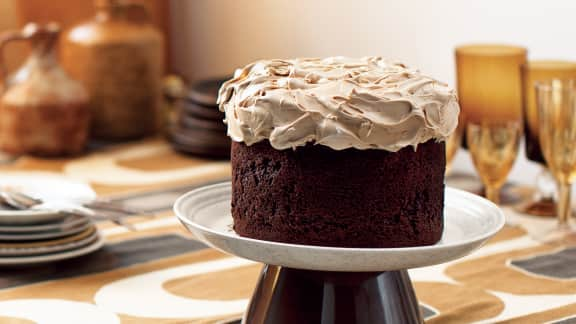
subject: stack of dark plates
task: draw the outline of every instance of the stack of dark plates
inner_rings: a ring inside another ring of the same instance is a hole
[[[197,82],[192,84],[187,94],[180,100],[176,106],[177,110],[168,131],[168,137],[174,149],[185,153],[207,157],[227,159],[230,155],[230,140],[226,134],[226,126],[223,122],[224,117],[224,113],[219,111],[216,102],[219,88],[226,79],[212,79]]]

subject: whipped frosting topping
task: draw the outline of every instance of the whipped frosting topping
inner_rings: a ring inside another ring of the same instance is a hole
[[[221,111],[225,112],[229,136],[235,141],[250,145],[268,139],[272,147],[279,150],[301,146],[311,142],[340,150],[349,148],[364,149],[381,149],[394,152],[408,146],[414,147],[431,139],[444,141],[457,126],[459,107],[455,90],[400,63],[389,61],[379,57],[367,57],[359,59],[340,57],[322,59],[263,60],[255,62],[237,70],[233,78],[222,85],[219,92],[218,103]]]

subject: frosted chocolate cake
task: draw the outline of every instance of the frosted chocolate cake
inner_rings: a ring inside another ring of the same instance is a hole
[[[459,109],[455,92],[444,84],[402,64],[375,57],[357,59],[334,57],[322,59],[266,60],[253,63],[237,71],[234,78],[223,84],[219,94],[220,109],[225,112],[229,135],[233,141],[231,154],[232,172],[232,200],[231,207],[235,231],[242,236],[265,240],[301,244],[344,247],[402,247],[434,244],[441,238],[443,227],[445,141],[457,125]]]

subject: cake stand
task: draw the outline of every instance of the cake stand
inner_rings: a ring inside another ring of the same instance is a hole
[[[179,198],[173,207],[179,219],[193,234],[197,239],[223,252],[265,264],[242,323],[323,323],[422,323],[422,318],[407,269],[439,264],[460,258],[479,247],[502,228],[505,222],[503,214],[497,206],[478,196],[459,190],[447,188],[445,198],[445,227],[442,239],[437,245],[405,248],[336,248],[279,243],[240,237],[232,230],[232,218],[230,214],[231,184],[227,182],[196,189]]]

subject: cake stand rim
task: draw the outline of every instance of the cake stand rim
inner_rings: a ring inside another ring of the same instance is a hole
[[[360,272],[371,271],[389,271],[434,265],[457,259],[466,255],[480,247],[503,228],[505,224],[505,218],[501,209],[489,200],[471,193],[458,189],[445,186],[446,198],[453,196],[459,196],[483,206],[483,208],[491,210],[495,220],[494,227],[477,237],[448,243],[438,243],[433,245],[409,247],[383,248],[356,248],[304,245],[261,240],[237,236],[210,228],[189,219],[183,209],[183,205],[192,197],[205,192],[225,188],[231,189],[231,181],[227,181],[196,188],[180,196],[176,201],[173,209],[180,222],[200,241],[225,253],[259,262],[266,263],[265,261],[240,255],[213,242],[206,234],[222,237],[233,242],[242,242],[239,244],[258,245],[273,248],[291,249],[295,251],[306,252],[334,253],[344,255],[349,254],[365,254],[386,256],[386,254],[395,253],[437,252],[441,250],[463,250],[458,253],[452,253],[451,257],[436,261],[431,260],[406,267],[398,267],[376,270],[377,267],[364,267],[364,270],[348,270],[349,266],[342,270],[324,269],[324,267],[300,267],[303,269],[325,271],[356,271]],[[286,264],[274,264],[276,265],[294,267]]]

